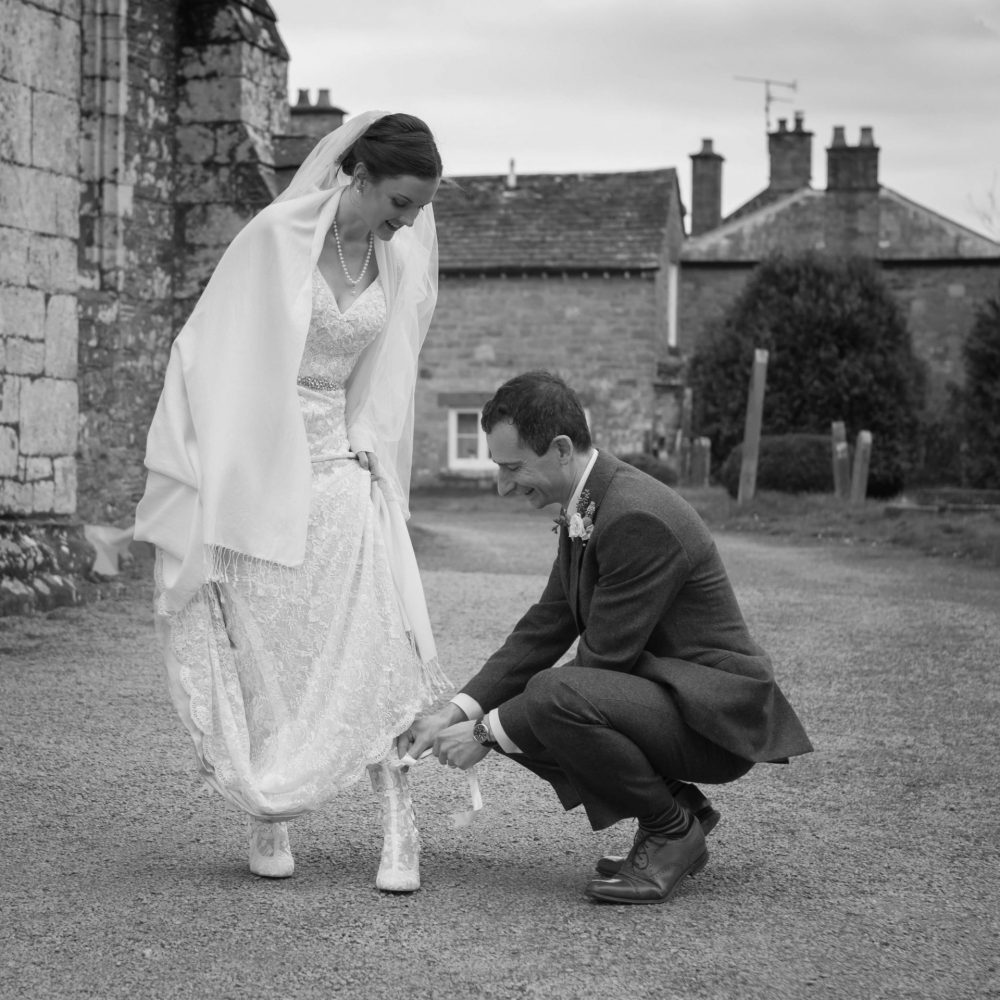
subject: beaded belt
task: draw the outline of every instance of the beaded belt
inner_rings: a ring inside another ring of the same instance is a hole
[[[338,384],[332,379],[320,376],[299,376],[297,379],[297,385],[310,389],[322,391],[332,391],[339,388]]]

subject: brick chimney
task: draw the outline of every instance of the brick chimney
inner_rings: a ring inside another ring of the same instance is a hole
[[[713,140],[706,138],[699,153],[689,155],[692,161],[692,199],[690,235],[695,236],[717,227],[721,220],[722,188],[722,166],[725,159],[713,150]]]
[[[343,124],[345,111],[331,104],[329,89],[319,89],[315,105],[311,103],[309,89],[299,89],[297,103],[290,108],[291,119],[290,134],[318,139]]]
[[[777,131],[768,134],[768,145],[770,161],[770,173],[769,190],[778,193],[790,193],[810,185],[811,175],[812,139],[813,133],[804,129],[804,112],[796,111],[794,118],[794,128],[789,130],[786,119],[779,119]]]
[[[827,150],[827,191],[877,191],[879,187],[878,172],[879,147],[875,146],[872,126],[861,127],[858,146],[849,146],[846,141],[844,126],[835,126],[831,143]]]

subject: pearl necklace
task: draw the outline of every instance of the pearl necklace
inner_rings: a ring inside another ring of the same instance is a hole
[[[336,219],[334,218],[332,227],[338,256],[345,277],[350,286],[355,287],[361,282],[368,268],[373,251],[374,238],[373,233],[369,231],[368,246],[361,271],[357,278],[352,277],[347,267]]]

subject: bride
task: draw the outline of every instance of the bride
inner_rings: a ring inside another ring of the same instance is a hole
[[[204,780],[249,817],[249,865],[254,874],[280,879],[294,873],[286,821],[318,807],[367,771],[382,806],[385,837],[376,885],[386,891],[413,891],[419,887],[419,843],[405,771],[390,751],[396,736],[445,691],[412,547],[406,529],[416,363],[437,297],[437,243],[431,202],[441,181],[442,163],[433,137],[424,122],[409,115],[367,112],[321,139],[285,192],[237,234],[173,345],[162,392],[147,438],[147,486],[136,513],[136,537],[156,546],[156,620],[172,699],[192,738]]]

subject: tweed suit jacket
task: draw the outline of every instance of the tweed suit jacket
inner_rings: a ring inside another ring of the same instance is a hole
[[[784,760],[812,749],[803,727],[776,683],[769,658],[751,638],[711,534],[695,511],[675,491],[607,453],[601,451],[585,485],[596,508],[590,540],[569,539],[566,527],[560,528],[558,553],[541,598],[527,611],[500,648],[462,689],[487,711],[498,707],[504,731],[516,742],[527,725],[524,689],[534,674],[552,667],[579,636],[575,666],[637,674],[668,687],[687,725],[736,755],[755,762]]]

